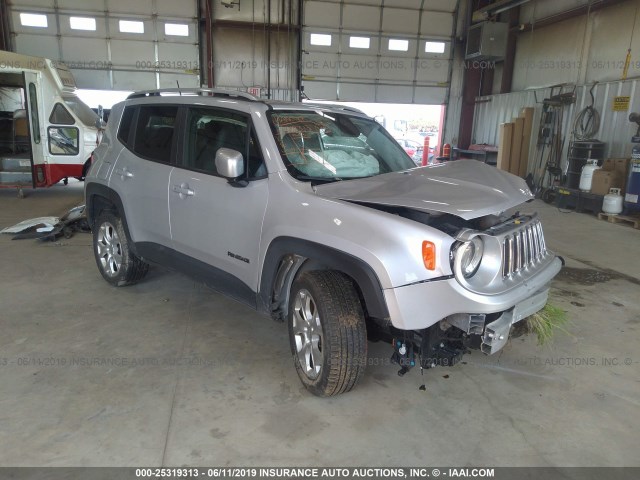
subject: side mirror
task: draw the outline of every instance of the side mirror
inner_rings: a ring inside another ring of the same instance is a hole
[[[218,174],[230,180],[234,180],[241,176],[245,173],[243,155],[239,152],[235,150],[226,148],[221,148],[217,150],[215,157],[215,164]]]

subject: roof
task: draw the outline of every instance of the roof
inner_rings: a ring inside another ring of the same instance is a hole
[[[233,101],[242,104],[246,107],[253,103],[263,105],[272,110],[297,110],[310,111],[325,110],[337,112],[342,112],[365,116],[367,115],[360,110],[352,107],[332,103],[316,102],[292,102],[265,100],[241,91],[228,89],[204,88],[169,88],[165,89],[158,89],[134,92],[127,97],[127,100],[131,100],[149,98],[163,98],[181,96],[189,98],[185,103],[193,104],[195,99],[212,98],[223,99],[226,101]]]

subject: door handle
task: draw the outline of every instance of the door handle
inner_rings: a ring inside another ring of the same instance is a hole
[[[115,170],[115,174],[118,175],[124,180],[127,178],[133,178],[134,174],[131,172],[125,167],[124,168]]]
[[[187,197],[194,196],[195,193],[194,190],[190,189],[188,184],[184,183],[180,185],[174,185],[173,188],[173,192],[178,194],[179,195],[181,199],[183,199]]]

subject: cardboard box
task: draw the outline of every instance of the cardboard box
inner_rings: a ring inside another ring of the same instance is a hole
[[[620,173],[624,176],[628,175],[629,167],[631,158],[609,158],[604,161],[602,168],[605,170],[612,171],[610,170],[616,171]]]
[[[616,172],[621,178],[621,187],[615,186],[611,188],[622,188],[622,194],[624,195],[626,187],[626,181],[627,181],[630,163],[631,158],[609,158],[604,161],[602,167],[602,171]]]
[[[533,124],[534,108],[532,107],[524,107],[521,111],[520,117],[524,118],[523,131],[520,159],[518,174],[521,178],[525,178],[528,172],[529,156]]]
[[[509,171],[509,164],[511,153],[511,144],[512,142],[514,123],[504,123],[499,125],[499,139],[497,159],[497,168],[505,171]]]
[[[519,175],[519,172],[521,160],[521,152],[523,136],[524,122],[524,118],[517,117],[519,118],[514,119],[514,127],[511,148],[511,152],[509,164],[509,172],[515,175]]]
[[[609,170],[599,169],[594,172],[592,182],[591,193],[599,195],[604,195],[608,194],[611,188],[623,188],[624,180],[625,177],[619,172],[614,170]]]

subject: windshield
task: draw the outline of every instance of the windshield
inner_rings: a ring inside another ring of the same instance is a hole
[[[77,97],[73,96],[64,96],[63,98],[65,103],[73,112],[80,121],[84,124],[90,126],[95,126],[96,120],[98,117],[96,113]]]
[[[398,143],[386,132],[382,126],[373,120],[341,113],[317,112],[270,112],[270,121],[281,155],[290,174],[299,180],[322,181],[333,181],[367,177],[415,168],[415,164]]]

